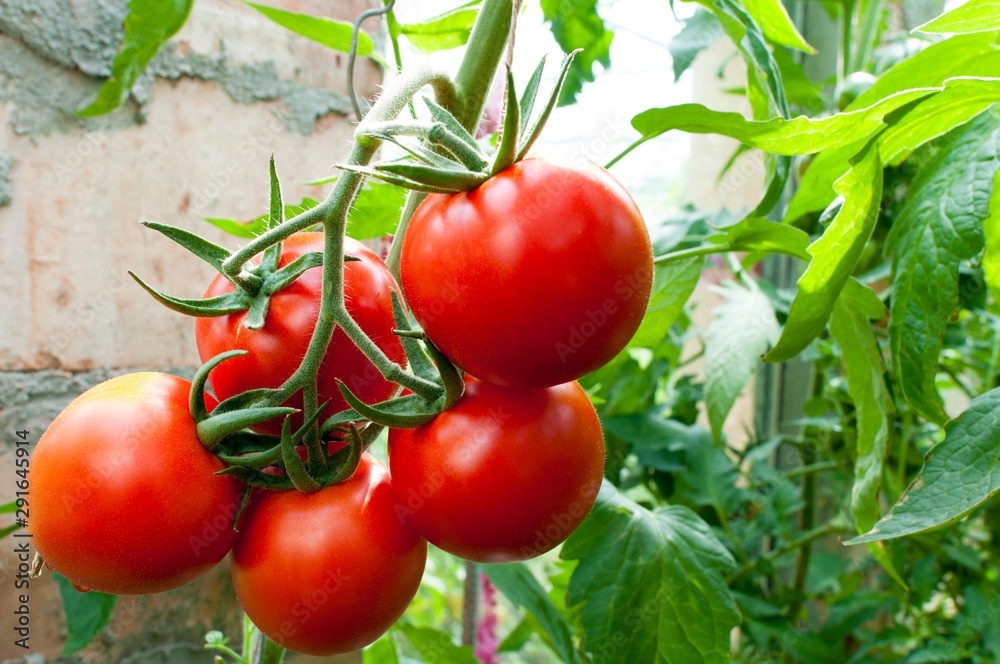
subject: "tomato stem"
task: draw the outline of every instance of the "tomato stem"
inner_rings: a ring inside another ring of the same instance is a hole
[[[285,649],[274,642],[253,625],[249,620],[245,621],[250,625],[253,630],[248,639],[250,649],[246,651],[248,664],[281,664],[284,658],[285,653]]]
[[[455,85],[445,73],[424,68],[419,68],[396,79],[385,91],[362,122],[358,126],[356,134],[357,139],[346,163],[357,165],[365,165],[371,162],[380,144],[379,140],[361,136],[370,124],[394,120],[409,101],[424,85],[431,85],[437,98],[444,104],[450,104],[457,94]],[[271,246],[280,242],[294,234],[342,215],[346,221],[346,214],[352,204],[363,181],[359,176],[345,172],[337,181],[335,187],[321,204],[294,217],[256,237],[222,263],[222,272],[230,278],[238,276],[244,265],[255,256]]]
[[[456,75],[457,100],[454,105],[443,101],[441,105],[454,114],[464,128],[474,135],[507,43],[513,14],[513,0],[484,0],[481,6],[471,33],[459,70]],[[401,219],[387,257],[386,263],[396,280],[400,279],[399,264],[402,244],[409,221],[419,205],[428,194],[412,190],[407,197]]]
[[[308,348],[298,368],[280,388],[264,399],[262,405],[276,405],[282,403],[299,390],[303,390],[304,414],[305,421],[314,420],[317,412],[317,374],[335,330],[338,325],[385,378],[418,394],[441,389],[435,382],[406,371],[389,357],[372,341],[351,316],[344,301],[344,239],[349,211],[363,183],[365,173],[344,169],[330,193],[321,204],[269,229],[223,261],[220,269],[229,279],[240,278],[248,262],[256,255],[296,233],[321,223],[324,230],[323,277],[320,311]],[[421,67],[402,74],[390,84],[355,130],[355,142],[347,161],[348,166],[363,167],[370,164],[383,140],[379,130],[390,124],[398,124],[398,116],[425,84],[432,86],[438,104],[453,113],[465,129],[471,133],[477,125],[507,40],[511,20],[512,0],[484,0],[454,83],[446,74]],[[322,474],[327,463],[317,425],[311,425],[304,439],[308,453],[307,466],[314,475]],[[409,219],[422,197],[410,194],[389,260],[390,269],[398,281],[398,245]],[[432,130],[437,138],[449,141],[453,138],[434,125]],[[455,135],[451,148],[462,151],[457,144],[461,139]]]

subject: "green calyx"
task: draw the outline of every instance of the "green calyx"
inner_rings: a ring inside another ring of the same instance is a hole
[[[502,123],[497,148],[491,156],[483,148],[452,114],[429,99],[424,99],[433,121],[394,121],[371,126],[366,131],[366,136],[394,143],[409,153],[407,157],[369,167],[342,164],[341,169],[368,175],[412,190],[430,193],[453,193],[475,189],[488,179],[524,158],[534,144],[555,106],[573,58],[578,51],[566,55],[556,83],[543,108],[529,128],[544,66],[544,59],[539,63],[518,101],[512,73],[508,70]],[[424,144],[404,143],[402,137],[418,137]]]
[[[234,285],[234,291],[217,297],[201,299],[176,298],[156,290],[131,271],[129,273],[137,283],[163,305],[182,314],[197,317],[216,317],[246,311],[242,325],[248,329],[260,329],[264,325],[271,297],[290,285],[307,270],[322,266],[323,257],[321,252],[310,252],[279,269],[281,243],[273,244],[264,251],[259,264],[243,266],[238,275],[233,276],[224,269],[225,262],[232,256],[231,252],[188,231],[160,223],[146,221],[143,225],[164,235],[208,263]],[[268,222],[265,230],[275,228],[285,220],[279,181],[272,156],[270,163],[270,204]],[[355,257],[345,256],[345,261],[359,260]]]
[[[219,354],[203,365],[196,374],[193,380],[189,396],[189,406],[192,417],[196,423],[197,435],[206,448],[213,451],[234,434],[242,433],[245,429],[275,417],[286,416],[296,412],[295,408],[281,407],[253,407],[254,403],[271,390],[254,390],[222,402],[209,414],[206,404],[204,388],[211,370],[226,360],[247,354],[242,350],[234,350]]]
[[[342,382],[338,382],[339,390],[350,408],[337,413],[326,420],[320,428],[323,433],[343,430],[343,426],[365,421],[396,429],[419,427],[429,422],[442,412],[455,404],[464,392],[464,381],[458,370],[426,337],[422,331],[413,329],[395,290],[392,294],[395,325],[394,333],[400,338],[412,372],[430,383],[435,387],[397,397],[374,405],[365,404]]]
[[[305,492],[314,492],[324,487],[340,483],[351,477],[359,465],[362,453],[376,439],[383,427],[369,423],[362,431],[352,423],[348,429],[349,437],[348,445],[328,457],[327,470],[315,475],[309,473],[305,463],[299,457],[296,446],[301,443],[306,431],[315,421],[306,424],[293,435],[290,430],[290,421],[287,417],[283,425],[281,438],[267,437],[278,442],[271,448],[261,453],[238,456],[230,455],[220,456],[230,466],[216,474],[232,476],[250,485],[276,490],[299,490]],[[264,473],[263,469],[269,466],[281,469],[285,474]]]

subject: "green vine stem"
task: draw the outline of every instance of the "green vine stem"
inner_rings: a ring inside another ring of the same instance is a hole
[[[437,98],[443,105],[452,104],[458,93],[454,84],[446,74],[424,68],[417,68],[395,79],[372,108],[365,120],[358,125],[357,138],[347,161],[348,164],[365,166],[371,162],[380,144],[379,140],[362,135],[370,124],[394,120],[409,101],[423,85],[431,85]],[[363,182],[363,177],[345,171],[338,179],[333,190],[319,205],[303,212],[253,239],[223,262],[222,271],[230,277],[238,275],[248,261],[267,248],[282,241],[293,234],[319,224],[325,224],[339,216],[345,218]]]
[[[238,273],[249,260],[262,251],[294,234],[319,223],[324,226],[324,267],[320,314],[305,356],[293,375],[266,402],[272,404],[282,403],[299,389],[305,388],[306,418],[311,415],[309,405],[315,407],[315,397],[309,398],[315,389],[315,379],[336,325],[341,325],[345,332],[388,380],[401,384],[416,392],[435,386],[430,382],[406,372],[397,364],[391,361],[364,333],[347,311],[343,301],[344,234],[349,210],[363,182],[364,175],[345,170],[337,180],[335,187],[321,204],[260,235],[222,263],[223,272],[227,274]],[[439,99],[450,103],[456,94],[454,85],[445,73],[420,68],[400,76],[390,85],[358,127],[356,141],[347,162],[354,165],[368,165],[374,157],[381,141],[365,135],[368,125],[394,120],[409,101],[424,85],[431,85]],[[306,441],[311,453],[317,447],[316,438],[311,435]]]
[[[457,97],[453,103],[443,102],[442,106],[454,114],[464,128],[474,135],[507,43],[513,16],[513,0],[485,0],[482,4],[468,42],[467,48],[455,80]],[[428,194],[412,190],[408,195],[399,224],[388,253],[386,263],[395,278],[399,281],[401,248],[408,224],[414,212]]]
[[[255,628],[249,639],[249,650],[247,654],[247,658],[248,664],[282,664],[285,653],[285,648],[277,644]]]
[[[299,367],[280,389],[268,399],[268,403],[281,403],[299,389],[309,386],[307,392],[313,389],[319,368],[335,329],[338,324],[386,379],[420,393],[436,387],[433,383],[409,373],[389,358],[364,332],[349,314],[344,303],[343,282],[344,238],[349,210],[364,180],[364,174],[344,170],[328,197],[318,206],[295,217],[255,238],[223,263],[223,272],[227,274],[239,273],[250,259],[268,247],[317,223],[324,225],[323,281],[320,313],[309,346]],[[471,130],[478,122],[505,46],[511,19],[511,0],[486,0],[481,8],[454,85],[445,74],[424,68],[405,73],[392,82],[356,128],[355,143],[347,162],[351,166],[366,166],[372,161],[382,141],[373,135],[372,129],[394,121],[422,87],[431,85],[439,103],[456,115],[465,127]],[[409,215],[405,214],[393,245],[397,258],[389,266],[398,279],[398,248]],[[306,398],[304,417],[308,420],[315,411],[310,412],[311,399]],[[417,206],[408,199],[405,211],[411,215]],[[306,440],[311,453],[314,446],[308,444],[318,432]]]

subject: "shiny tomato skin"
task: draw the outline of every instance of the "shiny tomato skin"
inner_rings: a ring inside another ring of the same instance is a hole
[[[112,594],[143,594],[171,590],[192,581],[218,563],[232,547],[235,537],[231,524],[244,495],[244,486],[233,478],[213,474],[226,466],[200,443],[188,406],[189,382],[175,376],[150,372],[122,375],[95,386],[73,401],[46,430],[30,459],[30,531],[33,544],[49,566],[79,586]],[[208,407],[216,405],[208,396]]]
[[[516,390],[466,377],[466,392],[456,405],[420,428],[389,431],[389,460],[398,509],[422,536],[439,548],[466,559],[486,563],[503,563],[524,560],[540,555],[564,541],[589,513],[599,491],[604,469],[604,442],[599,418],[583,389],[576,382],[535,390]]]
[[[431,194],[418,208],[407,228],[401,254],[401,285],[414,316],[438,348],[458,366],[482,380],[512,387],[540,388],[572,381],[606,364],[627,344],[637,329],[648,305],[653,275],[652,252],[649,237],[638,208],[621,185],[608,172],[593,164],[570,169],[533,157],[513,165],[474,190],[451,195]]]
[[[221,352],[237,349],[249,351],[247,355],[226,360],[211,372],[210,383],[220,401],[253,388],[277,388],[295,371],[305,354],[319,314],[322,283],[322,267],[306,270],[295,282],[272,296],[263,328],[253,331],[242,326],[246,311],[219,317],[197,318],[196,339],[201,360],[205,362]],[[392,332],[394,325],[390,291],[399,289],[390,272],[381,259],[359,242],[345,237],[345,253],[362,259],[345,263],[344,276],[345,302],[353,318],[375,343],[395,362],[405,366],[406,358],[400,341]],[[325,412],[331,414],[347,407],[336,385],[338,377],[364,402],[373,403],[390,398],[396,386],[386,380],[338,326],[334,333],[318,375],[319,402],[332,401]],[[297,233],[284,241],[279,266],[284,266],[305,253],[323,250],[323,233]],[[220,275],[213,280],[205,294],[206,299],[234,291],[233,285]],[[259,432],[280,435],[281,419],[274,419],[256,427]],[[302,397],[300,392],[284,405],[302,409]],[[292,416],[294,427],[302,423],[301,413]]]
[[[418,590],[426,559],[427,543],[397,514],[387,469],[365,452],[358,470],[346,481],[309,494],[293,490],[263,492],[252,500],[231,555],[232,577],[239,601],[255,625],[275,642],[295,652],[321,656],[354,651],[374,641],[401,616]]]

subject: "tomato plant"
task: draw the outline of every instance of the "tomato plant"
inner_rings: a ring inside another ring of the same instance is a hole
[[[40,440],[34,453],[29,475],[32,489],[30,528],[32,542],[47,564],[81,587],[119,595],[159,592],[184,585],[214,567],[231,549],[236,536],[233,524],[243,497],[243,486],[233,478],[214,475],[226,466],[200,443],[188,405],[189,381],[161,373],[136,373],[116,377],[88,390],[59,415]]]
[[[309,494],[296,491],[264,491],[253,498],[231,556],[232,576],[238,599],[256,626],[279,645],[304,654],[323,655],[353,651],[373,642],[400,617],[419,587],[427,552],[426,542],[397,515],[387,469],[365,453],[357,470],[344,482]]]
[[[449,195],[432,194],[419,206],[408,227],[400,262],[402,284],[408,302],[427,335],[458,366],[481,379],[510,387],[539,388],[571,381],[604,365],[623,349],[638,328],[647,307],[653,277],[652,252],[641,214],[627,192],[608,172],[595,165],[570,169],[536,157],[518,162],[472,191]]]
[[[256,388],[277,388],[293,374],[306,352],[319,315],[323,271],[317,267],[305,271],[291,284],[271,297],[267,315],[260,329],[248,329],[244,324],[248,312],[242,311],[222,316],[197,318],[196,341],[203,362],[223,352],[236,349],[248,351],[246,355],[229,360],[212,372],[209,380],[217,396],[222,400]],[[394,362],[405,362],[402,346],[393,333],[393,317],[390,293],[398,286],[381,259],[359,242],[346,237],[345,252],[359,260],[346,262],[344,269],[344,293],[348,311],[361,328]],[[395,386],[383,378],[376,368],[350,340],[341,328],[333,334],[316,378],[319,402],[329,401],[329,413],[347,407],[337,387],[337,381],[343,381],[365,402],[381,401],[393,395]],[[309,252],[323,251],[322,233],[300,233],[283,240],[278,268],[284,267]],[[236,286],[218,274],[203,296],[207,299],[233,292]],[[281,420],[273,420],[257,426],[261,431],[273,434],[280,433]],[[285,405],[302,409],[302,395],[296,394]],[[292,423],[300,425],[303,417],[296,413]]]
[[[325,201],[286,207],[272,159],[269,213],[249,225],[214,220],[247,240],[233,252],[183,229],[147,222],[220,272],[204,299],[177,299],[138,281],[163,304],[196,317],[203,364],[190,388],[186,466],[206,458],[239,489],[258,487],[232,556],[234,585],[250,617],[241,656],[213,632],[208,645],[242,663],[277,664],[287,648],[312,653],[340,652],[368,645],[365,661],[496,662],[500,656],[535,661],[668,664],[995,661],[1000,655],[995,586],[1000,560],[995,536],[1000,392],[1000,145],[998,23],[994,0],[975,0],[909,32],[897,31],[900,16],[916,27],[913,3],[826,2],[821,13],[771,0],[704,0],[669,46],[675,79],[724,34],[747,102],[734,113],[691,104],[644,109],[628,94],[614,100],[631,115],[631,136],[606,169],[675,131],[728,137],[742,144],[719,170],[716,194],[665,218],[646,217],[608,171],[594,165],[569,168],[531,155],[544,124],[611,60],[613,35],[596,0],[539,3],[565,58],[551,87],[540,64],[522,86],[511,67],[516,2],[485,0],[415,24],[398,21],[391,2],[349,24],[253,5],[283,27],[358,57],[374,47],[360,23],[383,13],[399,72],[367,112],[348,83],[357,124],[354,143]],[[180,27],[192,3],[156,4],[133,0],[123,49],[95,108],[120,104],[143,61]],[[457,73],[402,66],[399,41],[405,37],[427,52],[468,42]],[[699,168],[654,174],[649,161],[636,167],[658,192],[698,191]],[[394,237],[378,279],[353,281],[377,263],[345,235]],[[699,327],[688,303],[708,265],[720,303]],[[464,568],[463,643],[478,646],[469,652],[427,622],[455,627],[457,565]],[[55,530],[37,540],[49,562],[75,580],[59,546],[85,544]],[[483,108],[499,69],[498,133],[476,139]],[[59,482],[41,483],[42,525],[72,496]],[[363,219],[364,197],[391,190],[388,224]],[[64,465],[73,477],[79,460],[56,458],[46,437],[32,473]],[[391,475],[365,454],[387,427]],[[427,550],[424,538],[468,560],[461,564],[434,549],[424,590],[418,590]],[[480,569],[514,606],[500,612]],[[754,417],[734,418],[735,405],[752,393]],[[476,636],[476,580],[487,598]],[[415,593],[434,596],[399,620]],[[210,375],[220,404],[202,394]],[[516,562],[550,550],[554,553],[528,565]],[[377,324],[359,307],[371,298]]]
[[[604,470],[604,447],[600,423],[593,407],[579,384],[571,383],[535,390],[518,390],[467,378],[465,393],[456,405],[425,425],[414,429],[391,429],[389,435],[389,460],[399,512],[433,545],[463,558],[488,563],[509,562],[536,557],[560,544],[580,525],[595,501]]]

